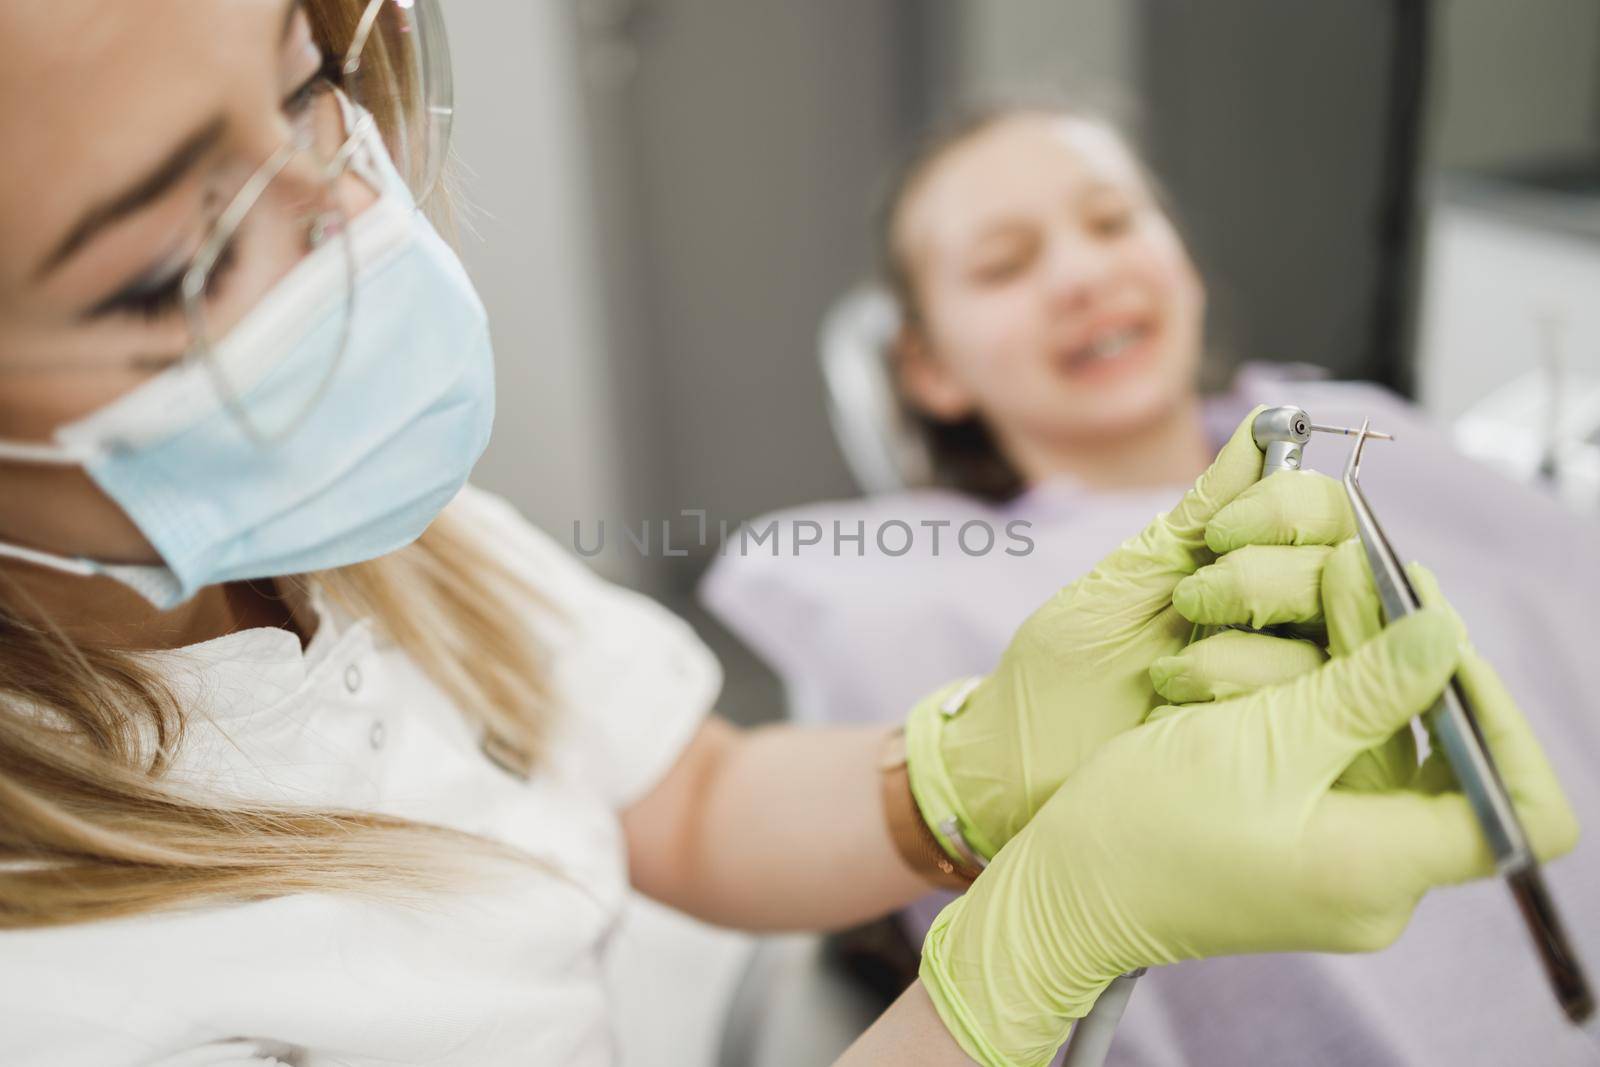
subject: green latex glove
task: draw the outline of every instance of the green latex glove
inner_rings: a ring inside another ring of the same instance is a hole
[[[1320,577],[1322,603],[1329,637],[1329,649],[1332,655],[1345,655],[1368,640],[1382,629],[1382,608],[1362,544],[1357,538],[1338,545],[1324,560]],[[1443,603],[1435,577],[1421,564],[1414,562],[1406,566],[1408,576],[1424,603]]]
[[[1104,559],[1091,573],[1057,593],[1021,626],[994,672],[970,691],[954,716],[941,709],[953,695],[948,688],[922,701],[907,718],[906,733],[910,785],[924,818],[951,856],[962,859],[962,850],[942,826],[952,818],[962,839],[984,858],[991,857],[1027,823],[1063,781],[1103,742],[1139,724],[1159,701],[1148,676],[1150,663],[1185,646],[1192,626],[1172,608],[1173,587],[1214,557],[1205,545],[1205,529],[1222,508],[1259,479],[1263,458],[1250,433],[1251,413],[1178,506]]]
[[[968,1054],[987,1065],[1044,1065],[1111,979],[1134,968],[1190,958],[1259,952],[1375,950],[1394,941],[1427,889],[1492,874],[1493,863],[1465,798],[1450,789],[1357,792],[1332,784],[1348,762],[1431,705],[1451,674],[1462,666],[1458,624],[1447,610],[1435,606],[1392,625],[1355,650],[1289,682],[1225,701],[1157,710],[1148,723],[1108,741],[1062,787],[966,893],[940,913],[925,943],[921,978],[943,1020]],[[1473,677],[1486,736],[1538,854],[1547,858],[1571,849],[1577,833],[1573,817],[1547,762],[1513,704]]]
[[[1341,484],[1317,472],[1298,471],[1277,473],[1252,486],[1222,508],[1207,525],[1206,543],[1217,559],[1174,589],[1174,604],[1187,619],[1205,625],[1286,626],[1321,637],[1323,620],[1320,598],[1320,568],[1333,547],[1355,535],[1354,520]]]
[[[1154,662],[1150,671],[1153,686],[1162,699],[1173,705],[1224,700],[1291,680],[1320,666],[1327,658],[1320,645],[1310,641],[1235,630],[1225,630]]]
[[[1220,557],[1177,585],[1173,603],[1186,618],[1205,625],[1276,626],[1326,642],[1333,655],[1343,655],[1378,632],[1375,592],[1362,564],[1354,570],[1329,568],[1337,543],[1352,536],[1354,525],[1342,484],[1315,472],[1296,472],[1271,476],[1219,511],[1207,528],[1207,543]],[[1311,665],[1305,643],[1275,636],[1225,631],[1153,664],[1152,679],[1158,692],[1172,704],[1223,698],[1290,679]],[[1409,727],[1354,760],[1340,777],[1342,786],[1381,789],[1407,782],[1417,766],[1417,749]],[[1318,536],[1336,538],[1331,542],[1311,541],[1288,521],[1295,513],[1310,516]]]
[[[1337,546],[1324,562],[1321,578],[1323,606],[1333,656],[1345,655],[1383,630],[1382,608],[1361,541],[1353,539]],[[1459,679],[1470,700],[1479,708],[1486,701],[1510,707],[1515,705],[1493,668],[1471,647],[1465,628],[1443,596],[1433,573],[1416,561],[1406,565],[1407,575],[1422,604],[1447,609],[1457,624],[1463,648]],[[1410,787],[1433,793],[1452,786],[1455,779],[1439,743],[1432,742],[1428,759],[1420,767],[1414,758],[1404,763],[1388,763],[1370,768],[1360,784],[1367,788]],[[1402,734],[1416,748],[1410,729]],[[1424,725],[1432,736],[1431,720],[1423,719]]]

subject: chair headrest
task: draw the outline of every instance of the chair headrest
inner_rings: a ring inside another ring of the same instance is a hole
[[[819,334],[819,354],[832,430],[854,478],[864,493],[873,494],[932,484],[932,465],[925,444],[895,389],[889,349],[899,329],[899,315],[893,299],[879,287],[865,287],[850,291],[834,303],[825,316]]]

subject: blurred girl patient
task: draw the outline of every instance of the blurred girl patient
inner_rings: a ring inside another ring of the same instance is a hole
[[[932,483],[869,498],[800,507],[755,523],[808,521],[847,538],[809,550],[731,545],[703,584],[704,601],[781,674],[798,719],[888,721],[939,679],[991,670],[1016,624],[1063,582],[1083,574],[1203,468],[1222,437],[1256,404],[1298,403],[1320,421],[1356,425],[1366,416],[1400,441],[1372,452],[1363,479],[1400,551],[1433,566],[1551,750],[1581,818],[1600,819],[1600,713],[1592,692],[1593,633],[1571,625],[1600,603],[1600,533],[1537,494],[1462,459],[1400,399],[1374,386],[1312,380],[1303,368],[1246,367],[1225,395],[1200,395],[1206,288],[1150,176],[1118,131],[1101,120],[1056,107],[1014,106],[983,111],[929,141],[893,185],[882,223],[883,284],[898,307],[898,334],[884,346],[905,411],[931,461]],[[1540,1064],[1590,1063],[1591,1052],[1564,1031],[1503,892],[1484,884],[1430,899],[1400,943],[1375,957],[1287,955],[1203,961],[1158,970],[1141,984],[1111,1050],[1113,1063],[1499,1064],[1533,1056]],[[1600,900],[1600,846],[1590,842],[1551,873],[1564,900]],[[1584,907],[1571,913],[1587,957],[1600,960],[1600,912]],[[1336,472],[1346,449],[1319,437],[1307,449],[1308,466]],[[917,942],[943,897],[919,903],[906,917]],[[988,535],[956,536],[974,522],[1000,533],[985,552]]]

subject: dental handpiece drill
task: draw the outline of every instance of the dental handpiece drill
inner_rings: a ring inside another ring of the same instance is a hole
[[[1314,424],[1305,410],[1294,406],[1279,406],[1263,410],[1252,420],[1252,437],[1263,454],[1262,478],[1285,471],[1302,469],[1303,450],[1314,432],[1392,440],[1391,436],[1367,430]],[[1102,993],[1085,1017],[1072,1028],[1062,1067],[1101,1067],[1105,1061],[1116,1028],[1131,996],[1135,982],[1146,970],[1142,968],[1114,979]],[[1195,638],[1202,636],[1208,629],[1197,627]]]
[[[1258,414],[1252,422],[1252,436],[1264,455],[1262,477],[1283,471],[1301,469],[1305,444],[1309,442],[1312,432],[1351,436],[1364,435],[1367,439],[1392,440],[1390,435],[1368,430],[1315,424],[1303,409],[1293,406],[1280,406],[1267,409]]]

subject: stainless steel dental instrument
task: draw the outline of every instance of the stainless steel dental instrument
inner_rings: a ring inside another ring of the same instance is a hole
[[[1507,882],[1562,1009],[1575,1024],[1594,1023],[1594,996],[1544,883],[1537,861],[1496,767],[1467,696],[1454,677],[1427,714],[1432,736],[1442,749],[1482,829],[1496,863],[1497,871]],[[1360,489],[1358,477],[1363,446],[1370,435],[1362,424],[1342,479],[1380,598],[1386,625],[1418,610],[1421,602]]]

